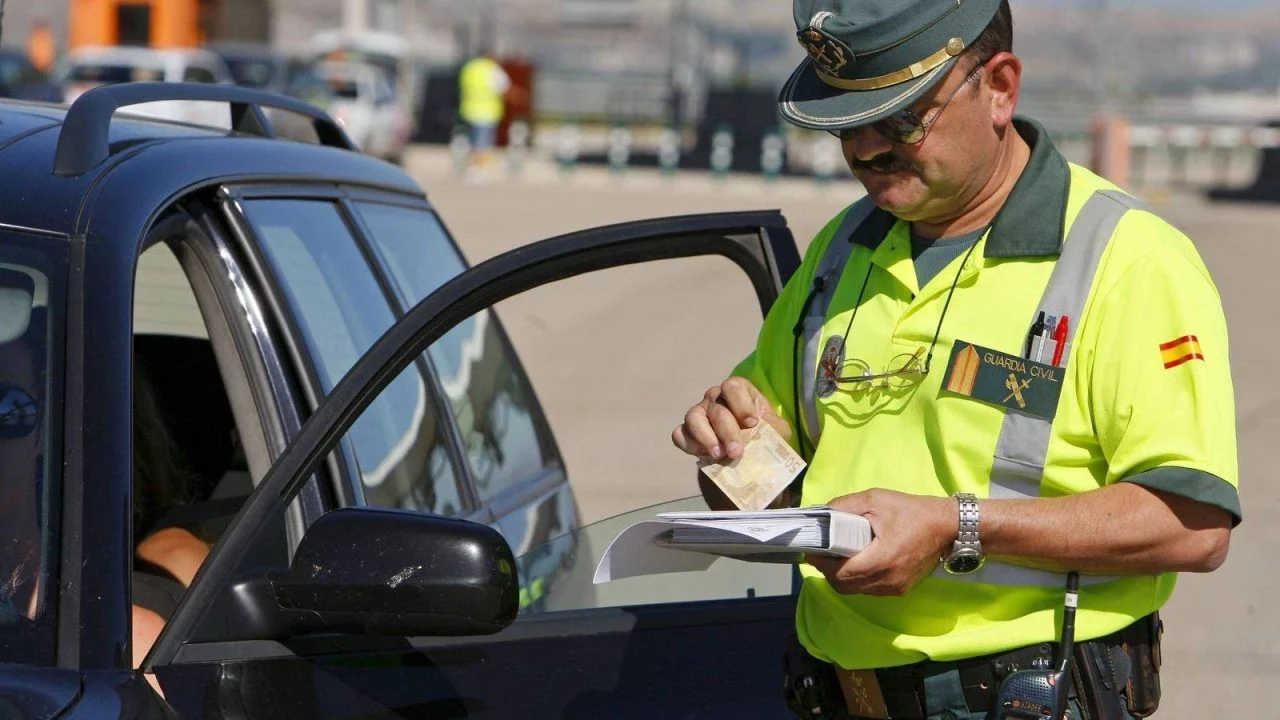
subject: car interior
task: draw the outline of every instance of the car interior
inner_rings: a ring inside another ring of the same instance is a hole
[[[251,469],[250,454],[239,428],[246,423],[257,432],[256,412],[234,409],[228,383],[234,384],[242,397],[248,394],[246,374],[234,346],[228,354],[215,352],[216,329],[228,323],[218,303],[196,297],[201,272],[194,266],[184,267],[177,257],[188,250],[188,244],[209,240],[195,232],[185,215],[175,215],[179,222],[160,222],[140,260],[134,288],[135,445],[147,444],[138,432],[160,434],[172,453],[173,463],[167,477],[159,479],[171,485],[149,492],[162,501],[147,497],[137,478],[140,469],[135,462],[135,525],[135,546],[162,531],[174,527],[188,532],[210,547],[217,542],[266,469],[259,467]],[[187,587],[170,571],[136,555],[133,576],[134,603],[168,619]],[[253,564],[280,567],[288,557],[284,522],[269,534]],[[155,418],[143,418],[141,412],[155,413]],[[144,403],[141,392],[151,395]]]

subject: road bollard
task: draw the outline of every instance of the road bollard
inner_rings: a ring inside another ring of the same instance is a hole
[[[511,123],[508,129],[507,164],[509,174],[514,177],[520,176],[523,172],[527,157],[530,143],[530,128],[528,123],[522,120],[516,120]]]
[[[574,123],[566,123],[560,127],[557,138],[555,153],[558,165],[562,173],[568,173],[574,170],[579,159],[581,143],[581,135],[578,126]]]
[[[837,166],[838,145],[824,133],[813,138],[811,148],[811,168],[815,178],[820,185],[829,184],[834,177]]]
[[[1188,161],[1191,149],[1201,144],[1201,131],[1193,126],[1178,126],[1169,131],[1171,170],[1170,186],[1179,187],[1186,187],[1189,180]]]
[[[680,156],[680,134],[675,128],[665,128],[659,138],[658,161],[660,171],[663,175],[672,176],[678,171]]]
[[[710,165],[715,178],[722,180],[726,177],[733,165],[734,139],[732,131],[729,126],[721,124],[712,136],[712,147],[710,157]]]
[[[610,169],[616,174],[622,174],[627,169],[630,157],[632,137],[629,129],[621,125],[617,125],[611,130],[609,138],[608,161]]]
[[[1226,126],[1213,129],[1210,133],[1209,140],[1210,145],[1213,149],[1213,161],[1216,185],[1223,186],[1230,184],[1231,180],[1230,174],[1233,158],[1245,143],[1246,135],[1244,128]]]
[[[782,135],[776,131],[770,131],[763,137],[761,151],[761,168],[765,182],[772,182],[777,180],[782,170],[784,162],[785,141]]]
[[[453,128],[449,146],[451,159],[455,174],[460,177],[466,174],[470,166],[472,149],[469,129],[464,125],[458,125]]]

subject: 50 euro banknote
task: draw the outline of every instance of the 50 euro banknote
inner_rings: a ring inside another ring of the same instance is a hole
[[[753,512],[765,509],[795,478],[807,464],[769,424],[763,423],[745,433],[744,454],[737,460],[724,464],[705,459],[699,460],[698,466],[725,494],[740,510]]]

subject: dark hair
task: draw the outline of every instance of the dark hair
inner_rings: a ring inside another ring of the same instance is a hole
[[[966,49],[965,54],[972,58],[971,68],[975,68],[1001,52],[1012,52],[1013,42],[1013,22],[1009,0],[1002,0],[999,8],[991,21],[976,40]]]
[[[144,372],[134,372],[133,475],[134,541],[142,539],[167,510],[177,504],[189,501],[191,480],[180,451],[167,428],[154,390]]]

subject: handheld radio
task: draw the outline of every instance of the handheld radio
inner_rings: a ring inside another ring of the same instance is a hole
[[[1078,597],[1078,573],[1073,571],[1068,574],[1066,589],[1061,640],[1051,668],[1045,669],[1031,669],[1019,670],[1009,675],[1001,684],[995,708],[995,717],[999,720],[1062,720],[1068,704],[1074,644],[1074,626]]]

